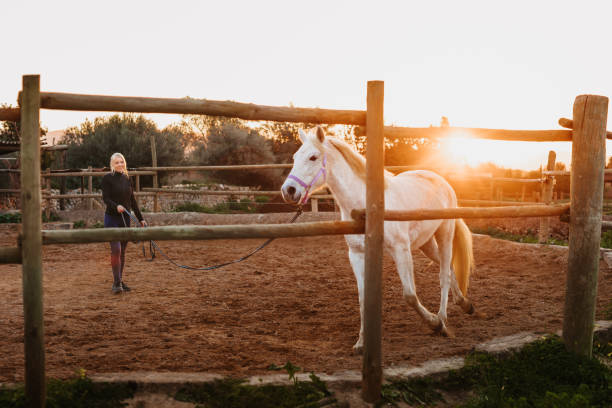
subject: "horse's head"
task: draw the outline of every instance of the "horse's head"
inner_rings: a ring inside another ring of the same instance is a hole
[[[322,128],[318,127],[315,134],[307,134],[299,128],[299,135],[302,145],[293,156],[294,162],[291,172],[283,184],[281,190],[283,198],[287,203],[294,204],[304,204],[312,193],[325,185],[327,173],[326,164],[327,159],[324,151],[323,144],[325,137]]]

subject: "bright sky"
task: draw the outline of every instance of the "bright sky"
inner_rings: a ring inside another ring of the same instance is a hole
[[[573,101],[578,94],[612,95],[612,2],[608,0],[420,1],[249,0],[241,1],[163,1],[108,0],[103,2],[22,0],[3,3],[0,15],[0,31],[3,41],[0,68],[0,102],[15,104],[23,74],[41,74],[41,91],[160,97],[192,97],[272,105],[365,110],[367,80],[385,80],[385,124],[419,127],[439,124],[441,116],[448,116],[451,126],[517,129],[558,129],[557,120],[561,117],[571,118]],[[548,149],[556,149],[558,161],[570,162],[570,143],[542,144],[479,142],[452,145],[456,158],[470,164],[489,161],[508,167],[534,169],[546,162]],[[42,124],[50,130],[64,129],[100,115],[92,112],[45,111],[41,113]],[[180,118],[174,115],[149,115],[162,127]]]

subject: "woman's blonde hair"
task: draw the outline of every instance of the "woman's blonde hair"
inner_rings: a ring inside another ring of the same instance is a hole
[[[117,152],[115,153],[113,153],[110,158],[110,168],[113,173],[116,171],[113,167],[113,160],[118,157],[124,160],[124,167],[125,169],[123,173],[124,174],[128,177],[127,162],[124,157],[121,153]]]

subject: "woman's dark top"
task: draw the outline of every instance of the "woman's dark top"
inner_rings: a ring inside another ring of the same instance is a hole
[[[133,210],[138,220],[142,222],[143,218],[134,196],[132,186],[129,177],[122,173],[118,172],[111,172],[102,177],[102,194],[103,200],[106,205],[106,214],[114,216],[119,216],[120,214],[117,210],[117,206],[121,205],[129,211]]]

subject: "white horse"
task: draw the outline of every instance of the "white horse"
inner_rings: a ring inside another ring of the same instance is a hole
[[[473,268],[472,235],[462,219],[417,221],[384,222],[384,246],[394,260],[403,286],[404,297],[433,330],[447,336],[453,336],[446,325],[449,287],[455,300],[466,313],[474,313],[474,307],[466,297],[470,273]],[[299,130],[302,145],[294,155],[294,163],[290,174],[282,186],[282,196],[287,203],[303,204],[313,192],[325,186],[330,189],[340,209],[342,220],[351,220],[351,210],[365,208],[366,193],[365,174],[365,159],[346,143],[335,138],[325,136],[320,127],[314,134],[307,134]],[[408,171],[395,176],[385,170],[384,178],[385,188],[385,208],[391,210],[407,210],[423,208],[457,208],[456,196],[451,186],[440,176],[430,171]],[[416,293],[411,250],[418,248],[440,266],[439,276],[441,289],[440,307],[437,315],[430,312],[420,302]],[[361,320],[359,338],[353,348],[360,353],[363,347],[364,277],[364,235],[344,235],[349,249],[349,259],[357,281]]]

